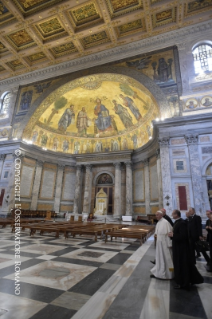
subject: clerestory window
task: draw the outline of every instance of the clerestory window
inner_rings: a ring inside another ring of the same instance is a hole
[[[195,74],[199,74],[206,71],[212,71],[212,46],[208,44],[202,44],[198,46],[192,51],[193,55],[194,61]]]

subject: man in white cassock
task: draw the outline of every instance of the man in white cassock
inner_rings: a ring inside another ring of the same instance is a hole
[[[171,233],[173,228],[167,220],[163,218],[163,214],[160,210],[156,212],[156,217],[158,221],[157,225],[156,226],[155,234],[157,235],[156,254],[156,262],[155,266],[151,269],[151,273],[150,277],[153,278],[167,279],[171,279],[174,277],[173,266],[172,256],[171,252],[172,242],[168,236],[169,231]]]

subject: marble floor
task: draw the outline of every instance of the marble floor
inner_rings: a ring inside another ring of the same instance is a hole
[[[199,258],[197,266],[204,278],[204,284],[192,287],[191,291],[173,290],[174,281],[155,280],[150,278],[150,270],[152,265],[149,261],[154,259],[155,249],[152,237],[141,248],[138,241],[128,239],[124,240],[118,239],[106,244],[100,239],[95,244],[93,236],[81,236],[65,239],[61,235],[58,240],[49,235],[35,235],[31,238],[27,230],[21,233],[21,249],[20,296],[15,295],[15,265],[14,235],[9,227],[0,228],[0,319],[42,319],[46,318],[57,319],[157,319],[201,319],[212,319],[212,304],[211,300],[212,290],[212,273],[206,272],[204,258]]]

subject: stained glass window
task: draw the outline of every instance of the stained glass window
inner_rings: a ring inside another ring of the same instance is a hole
[[[212,48],[210,45],[206,44],[201,44],[194,49],[192,53],[193,53],[194,63],[195,73],[197,74],[201,73],[205,71],[212,71]]]

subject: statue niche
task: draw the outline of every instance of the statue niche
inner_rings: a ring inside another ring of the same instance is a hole
[[[99,192],[97,193],[96,197],[95,214],[98,215],[105,215],[107,214],[108,198],[107,194],[104,192],[102,188],[101,188]]]

